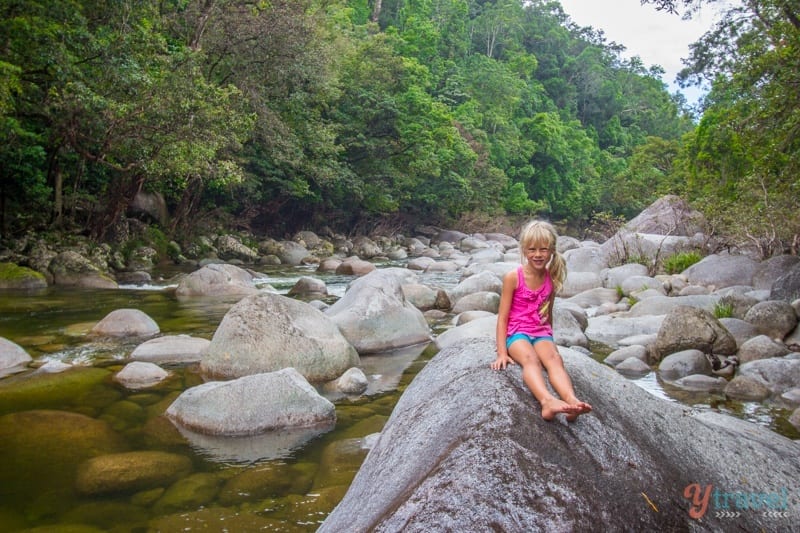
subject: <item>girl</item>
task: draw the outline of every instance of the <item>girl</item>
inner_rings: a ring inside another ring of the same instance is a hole
[[[508,364],[519,363],[522,367],[523,380],[541,405],[543,418],[550,421],[559,413],[564,413],[568,421],[573,421],[581,414],[591,411],[591,406],[577,398],[554,341],[552,327],[552,316],[555,294],[561,289],[566,273],[565,259],[556,250],[557,235],[552,225],[542,221],[532,221],[521,231],[520,240],[522,266],[503,277],[503,287],[499,307],[496,333],[498,358],[490,365],[493,370],[505,369]],[[554,396],[547,387],[543,374],[543,367],[547,372],[551,384],[560,397]]]

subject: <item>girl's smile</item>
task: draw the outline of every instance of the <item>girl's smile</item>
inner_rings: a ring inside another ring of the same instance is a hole
[[[540,245],[538,246],[533,246],[526,249],[526,258],[531,267],[538,270],[544,268],[550,260],[552,253],[550,248],[546,246]]]

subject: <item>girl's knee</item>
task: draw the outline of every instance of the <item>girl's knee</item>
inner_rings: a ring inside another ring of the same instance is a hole
[[[522,354],[518,354],[514,359],[523,367],[530,366],[532,365],[541,367],[541,362],[538,357],[534,352],[527,352]]]
[[[542,352],[537,354],[542,363],[546,366],[555,365],[563,365],[563,360],[557,350],[553,349],[548,349],[546,350],[542,350]]]

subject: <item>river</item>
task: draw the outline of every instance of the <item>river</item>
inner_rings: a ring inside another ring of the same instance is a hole
[[[203,382],[196,365],[166,367],[175,374],[162,385],[143,391],[130,391],[114,383],[109,377],[123,367],[136,342],[93,341],[85,335],[94,324],[116,308],[137,308],[157,321],[163,334],[186,334],[209,339],[232,302],[206,298],[178,299],[173,293],[175,271],[164,271],[163,278],[148,286],[124,286],[116,290],[78,290],[53,287],[32,293],[5,293],[0,300],[0,335],[24,347],[38,365],[55,360],[109,371],[90,393],[71,398],[55,391],[34,397],[3,397],[4,387],[26,377],[19,375],[0,380],[0,435],[3,419],[23,410],[42,409],[81,414],[106,422],[123,438],[126,450],[159,450],[190,457],[193,473],[179,487],[91,497],[79,494],[74,487],[75,466],[59,444],[62,435],[0,443],[2,466],[0,470],[0,531],[108,531],[131,532],[162,531],[314,531],[343,496],[367,452],[364,438],[380,431],[405,387],[436,352],[432,344],[391,353],[362,357],[362,365],[373,383],[365,396],[336,399],[336,428],[276,457],[265,459],[257,455],[216,453],[187,441],[161,414],[181,391]],[[787,412],[754,404],[731,402],[722,397],[684,394],[665,386],[652,374],[632,380],[653,394],[669,400],[726,412],[760,423],[795,439],[798,433],[786,422]],[[332,300],[343,295],[352,277],[317,273],[309,268],[267,270],[263,281],[285,294],[301,276],[312,275],[325,280]],[[458,282],[458,274],[421,275],[422,281],[448,289]],[[388,375],[376,376],[369,369],[379,367]],[[448,326],[434,324],[434,334]],[[602,348],[598,348],[596,358],[602,359]],[[24,427],[15,431],[25,436]]]

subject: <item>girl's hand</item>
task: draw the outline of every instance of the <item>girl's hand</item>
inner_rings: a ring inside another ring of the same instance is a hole
[[[507,354],[503,355],[498,354],[497,359],[489,366],[494,370],[500,370],[505,369],[507,365],[512,364],[516,364]]]

